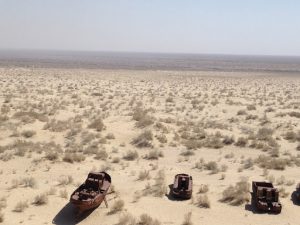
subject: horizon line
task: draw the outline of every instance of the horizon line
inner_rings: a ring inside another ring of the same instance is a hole
[[[181,55],[196,55],[227,56],[233,56],[264,57],[293,57],[297,58],[300,57],[300,55],[277,54],[250,54],[224,53],[205,53],[185,52],[175,52],[145,51],[130,51],[124,50],[126,51],[118,50],[90,50],[70,49],[41,49],[21,48],[0,48],[0,52],[3,51],[30,51],[43,52],[41,51],[48,52],[75,52],[96,53],[118,53],[139,54],[150,54]]]

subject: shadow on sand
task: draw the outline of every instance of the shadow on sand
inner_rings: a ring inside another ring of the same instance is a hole
[[[76,211],[73,205],[69,203],[62,208],[54,218],[52,221],[52,224],[61,225],[74,225],[79,223],[90,215],[95,209],[95,208],[91,210],[87,211],[79,216],[76,213]]]
[[[169,200],[174,201],[185,201],[189,199],[174,198],[173,193],[172,195],[173,184],[169,184],[171,185],[168,185],[169,189],[169,192],[165,195]]]
[[[294,191],[291,195],[291,199],[294,205],[296,205],[300,206],[300,201],[298,196],[297,195],[297,191]]]

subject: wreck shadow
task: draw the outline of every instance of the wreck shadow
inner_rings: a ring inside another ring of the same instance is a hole
[[[76,210],[74,206],[72,204],[68,203],[57,213],[57,215],[53,218],[52,223],[52,224],[61,225],[75,225],[79,223],[90,215],[95,209],[95,208],[85,212],[80,215],[80,216],[76,214]]]
[[[291,195],[291,199],[294,205],[300,206],[300,201],[298,197],[297,196],[297,191],[293,191],[293,193]]]
[[[166,194],[165,195],[169,200],[174,201],[185,201],[190,199],[175,198],[172,193],[173,188],[173,184],[171,184],[167,186],[169,187],[169,192]]]

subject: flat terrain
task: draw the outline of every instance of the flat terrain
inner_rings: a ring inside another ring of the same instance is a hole
[[[215,225],[219,224],[230,225],[275,225],[299,224],[299,204],[292,196],[300,176],[300,76],[296,76],[234,72],[142,71],[109,70],[0,68],[0,220],[4,224],[50,224],[153,225],[166,224],[183,225]],[[68,202],[70,194],[84,181],[89,171],[106,170],[111,176],[115,193],[108,196],[109,209],[103,204],[88,215],[76,219],[73,208]],[[252,206],[250,199],[251,184],[253,180],[271,180],[279,189],[283,206],[282,213],[278,215],[257,212]],[[192,200],[178,201],[169,196],[169,186],[178,172],[192,174],[194,181]]]

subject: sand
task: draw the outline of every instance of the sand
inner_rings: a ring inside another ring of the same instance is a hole
[[[247,224],[274,225],[299,224],[298,202],[291,197],[299,180],[299,159],[297,147],[300,143],[300,109],[300,77],[276,74],[229,72],[202,72],[99,70],[4,68],[0,70],[0,191],[0,210],[3,217],[3,224],[96,224],[107,225],[118,224],[121,216],[132,215],[138,223],[140,216],[145,213],[164,224],[182,225],[186,214],[191,213],[191,222],[196,225],[206,224],[213,225],[217,224],[232,225]],[[235,206],[222,201],[224,190],[245,178],[249,184],[249,189],[245,196],[250,199],[251,183],[254,179],[260,181],[266,180],[273,181],[276,187],[285,189],[285,196],[280,198],[283,205],[281,214],[258,213],[248,201]],[[69,203],[69,196],[85,179],[89,171],[97,171],[105,169],[111,175],[115,193],[108,196],[109,209],[103,204],[89,214],[76,219],[73,208]],[[169,187],[177,173],[188,173],[194,177],[193,199],[184,201],[178,201],[169,196]],[[147,147],[136,146],[132,141],[145,131],[152,131],[153,140],[138,140]],[[199,196],[208,196],[209,208],[197,206]],[[120,200],[124,200],[124,207],[114,213],[109,213],[114,204]],[[35,197],[40,194],[44,194],[46,199],[43,205],[34,204]],[[197,193],[201,185],[208,185],[209,189],[205,194]],[[266,156],[267,160],[277,159],[271,163],[257,161],[260,155]],[[257,131],[266,127],[267,134],[265,140]],[[144,171],[150,174],[144,180],[139,180],[139,174]],[[128,151],[137,152],[138,156],[128,160]],[[16,205],[21,202],[28,205],[17,212]],[[232,137],[233,143],[224,144],[224,139]],[[208,162],[215,162],[212,170],[208,170]],[[280,164],[279,159],[283,159],[280,168],[275,168],[273,164]],[[153,154],[155,159],[149,159],[149,154]],[[78,161],[71,162],[77,155]],[[196,166],[201,159],[205,162]],[[90,124],[96,121],[96,128]],[[160,180],[156,178],[160,172]]]

